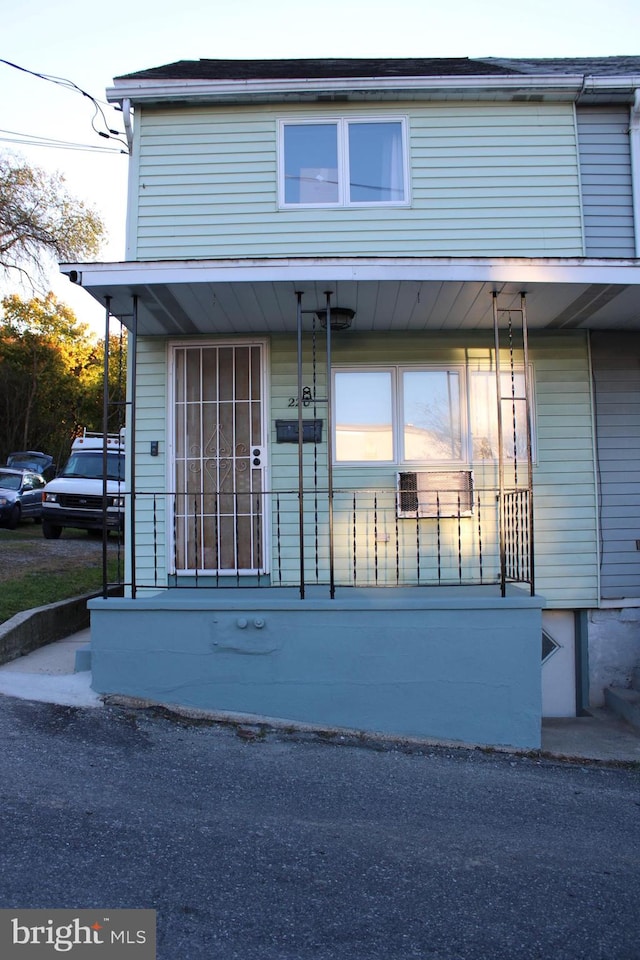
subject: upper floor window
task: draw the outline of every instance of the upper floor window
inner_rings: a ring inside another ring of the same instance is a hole
[[[280,138],[280,205],[285,206],[314,206],[404,204],[408,201],[406,158],[406,127],[404,119],[341,119],[281,121]]]

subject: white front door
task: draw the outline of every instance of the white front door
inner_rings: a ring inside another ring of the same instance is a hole
[[[198,572],[218,575],[260,573],[266,572],[264,480],[266,463],[264,410],[264,348],[262,343],[242,343],[209,345],[176,345],[173,349],[174,460],[174,569],[178,572]]]

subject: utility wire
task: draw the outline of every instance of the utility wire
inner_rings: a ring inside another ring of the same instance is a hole
[[[33,146],[84,151],[123,155],[127,153],[127,151],[113,147],[107,147],[69,142],[65,141],[12,131],[0,129],[0,142],[7,142]]]
[[[91,122],[92,128],[98,136],[108,139],[114,139],[128,149],[128,145],[125,140],[119,138],[125,135],[122,131],[111,129],[100,101],[81,88],[71,80],[53,75],[43,74],[26,68],[7,60],[0,58],[0,62],[19,71],[55,84],[69,90],[80,94],[88,99],[94,105],[94,112]],[[98,129],[95,121],[99,114],[105,127],[105,131]]]

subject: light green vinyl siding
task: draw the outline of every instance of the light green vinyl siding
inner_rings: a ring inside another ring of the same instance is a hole
[[[166,523],[166,497],[162,495],[166,489],[168,425],[167,388],[167,349],[165,340],[138,338],[137,345],[136,459],[136,540],[137,580],[147,586],[153,585],[156,579],[159,585],[165,585],[167,576],[166,553],[167,528]],[[159,443],[159,456],[150,456],[150,445],[153,440]]]
[[[552,607],[578,607],[598,603],[597,516],[590,375],[586,332],[549,335],[533,335],[530,340],[530,353],[535,367],[537,459],[534,475],[536,589]]]
[[[550,607],[566,608],[592,605],[597,602],[598,576],[595,485],[589,369],[586,336],[581,333],[530,336],[530,355],[535,377],[536,458],[534,476],[536,588]],[[490,338],[481,335],[440,337],[420,335],[348,335],[334,338],[333,364],[446,363],[477,362],[490,357]],[[296,395],[296,347],[294,338],[272,338],[272,420],[297,417],[297,410],[288,407],[289,397]],[[338,491],[393,488],[398,465],[347,465],[334,467],[334,486]],[[272,444],[271,457],[274,489],[296,490],[298,481],[297,446]],[[285,555],[290,557],[290,572],[293,580],[297,574],[298,520],[296,499],[291,497]],[[347,546],[344,539],[353,535],[344,517],[336,523],[337,572],[347,570]],[[497,484],[496,471],[491,465],[473,464],[475,487],[489,489]],[[305,484],[310,486],[316,468],[312,445],[305,447]],[[400,531],[408,553],[414,553],[415,525],[406,523]],[[316,459],[320,486],[325,487],[326,439]],[[366,549],[371,566],[373,536],[369,530],[368,547],[359,549],[359,577],[366,565]],[[484,543],[484,560],[487,570],[496,559],[490,543]],[[380,508],[378,514],[379,531],[395,521]],[[395,556],[386,557],[386,571],[391,581],[395,575]],[[378,545],[379,576],[384,576],[385,546]],[[306,355],[303,384],[310,384],[311,363]],[[444,536],[458,537],[452,521],[444,529]],[[314,551],[308,549],[305,567],[313,570]],[[338,512],[348,503],[348,495],[337,496]],[[309,510],[316,510],[312,493],[305,498]],[[319,517],[326,516],[326,506],[320,497]],[[474,519],[466,521],[468,531],[474,535]],[[319,406],[317,415],[326,421],[325,407]],[[325,379],[319,377],[319,395],[323,395]],[[312,409],[306,408],[305,417],[314,416]],[[429,529],[429,521],[422,521],[421,528]]]
[[[591,401],[586,336],[578,331],[559,334],[531,334],[530,357],[535,377],[536,460],[534,474],[536,586],[550,608],[588,607],[597,604],[598,574],[595,483]],[[159,583],[166,582],[165,500],[162,496],[155,498],[155,517],[151,493],[165,491],[169,435],[165,341],[140,339],[138,350],[137,456],[137,528],[138,580],[153,584],[155,551]],[[271,541],[272,570],[278,570],[283,582],[295,582],[299,574],[298,445],[276,442],[275,423],[278,419],[297,419],[297,407],[290,405],[297,395],[297,361],[295,337],[273,336],[270,345],[270,437]],[[334,337],[333,364],[448,363],[477,362],[490,357],[491,336],[475,333],[462,338],[457,335],[347,334]],[[322,445],[304,444],[306,575],[313,579],[317,554],[326,557],[328,550],[326,494],[314,495],[313,486],[324,492],[327,483],[326,382],[322,346],[318,345],[315,383],[313,377],[310,337],[305,339],[303,385],[311,388],[319,402],[303,409],[305,419],[316,416],[323,421]],[[349,498],[354,491],[393,488],[398,466],[335,466],[334,471],[336,494],[336,571],[339,578],[348,577],[354,531],[349,527]],[[383,542],[374,543],[373,529],[356,533],[360,577],[367,568],[372,572],[374,551],[381,582],[393,582],[396,561]],[[493,465],[472,465],[476,486],[489,488],[497,481]],[[405,523],[400,536],[408,557],[415,556],[415,523]],[[149,446],[152,440],[160,441],[160,457],[150,457]],[[487,566],[496,559],[488,543],[484,545]],[[420,521],[426,538],[434,523]],[[445,537],[458,536],[451,523],[445,529]],[[466,529],[472,533],[476,517],[469,519]],[[383,512],[380,508],[378,524],[383,532]],[[384,523],[396,523],[387,512]]]
[[[138,120],[131,222],[133,258],[142,260],[246,257],[406,255],[573,256],[583,253],[575,125],[572,105],[526,104],[400,103],[371,106],[347,105],[301,109],[295,106],[218,108],[193,107],[143,110]],[[279,117],[404,116],[408,117],[411,203],[408,207],[373,207],[277,209],[277,148]]]

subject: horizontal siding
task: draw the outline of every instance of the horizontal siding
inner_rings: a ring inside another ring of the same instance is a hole
[[[531,334],[530,353],[535,375],[537,454],[534,476],[537,589],[550,607],[569,608],[596,604],[598,583],[595,486],[587,346],[584,334],[572,332],[552,335]],[[139,492],[164,490],[168,441],[165,422],[167,402],[166,346],[165,341],[138,339],[137,467]],[[486,355],[491,343],[478,334],[465,338],[366,334],[334,339],[334,363],[462,362],[466,352],[475,357]],[[270,488],[279,492],[298,490],[298,446],[276,443],[275,420],[297,418],[297,409],[288,405],[297,392],[296,338],[274,335],[270,347]],[[149,506],[140,506],[137,523],[139,578],[147,582],[153,571],[154,541],[159,559],[164,563],[164,504],[160,501],[155,519]],[[298,505],[296,496],[283,496],[279,543],[272,537],[272,554],[284,557],[283,575],[294,582],[298,572]],[[371,489],[394,486],[397,466],[368,467],[348,466],[334,468],[334,484],[337,489]],[[323,420],[323,444],[315,450],[311,444],[304,446],[304,469],[307,486],[317,474],[319,487],[327,485],[326,406],[320,402],[315,411],[312,406],[304,408],[304,417],[317,416]],[[336,559],[338,576],[348,576],[350,529],[341,508],[345,501],[339,498],[336,526]],[[321,527],[326,518],[326,503],[315,505],[311,493],[305,500],[312,513],[317,509],[321,528],[318,541],[319,552],[327,552],[327,534]],[[385,544],[378,545],[379,576],[392,577],[395,561]],[[495,468],[490,465],[475,464],[476,486],[495,484]],[[315,546],[312,520],[308,522],[306,567],[313,572]],[[309,344],[305,344],[303,384],[314,386]],[[407,524],[400,529],[407,545],[406,558],[414,551],[415,525]],[[327,397],[324,370],[318,370],[314,387],[318,397]],[[149,457],[149,441],[160,441],[160,457]],[[367,569],[367,544],[361,544],[360,573]],[[486,565],[498,562],[491,546],[486,544]],[[445,527],[443,536],[454,536],[453,530]]]
[[[551,335],[541,333],[530,336],[530,349],[536,377],[536,416],[538,460],[534,477],[536,576],[537,591],[547,598],[551,607],[571,607],[597,603],[598,588],[596,502],[590,375],[586,334],[582,333]]]
[[[640,530],[640,335],[631,333],[592,333],[592,345],[599,473],[602,552],[601,592],[604,599],[640,598],[640,552],[637,548]]]
[[[294,106],[223,109],[196,107],[144,110],[139,120],[139,154],[136,158],[138,189],[134,228],[137,259],[349,255],[466,255],[557,256],[582,254],[582,229],[573,107],[559,104],[431,104],[423,107],[414,103],[382,105],[366,109],[376,115],[407,115],[410,129],[411,207],[277,210],[277,121],[279,117],[363,115],[365,108],[356,104],[302,111]]]
[[[166,341],[139,337],[137,343],[136,461],[136,492],[141,494],[158,492],[166,489],[167,454],[167,384]],[[153,498],[141,496],[136,505],[136,552],[138,580],[147,584],[152,583],[156,574],[160,583],[166,582],[166,541],[165,500],[157,497],[154,517]],[[159,456],[150,457],[150,444],[153,440],[159,442]]]
[[[586,255],[594,257],[634,257],[635,251],[633,201],[629,130],[629,111],[627,107],[577,108],[577,119]]]
[[[585,334],[532,335],[529,345],[536,379],[537,459],[534,475],[537,592],[544,596],[549,607],[566,608],[595,605],[598,594],[598,580],[595,481],[588,356]],[[333,362],[372,364],[419,362],[461,362],[468,342],[449,338],[364,335],[335,340]],[[285,337],[272,340],[272,423],[276,417],[298,415],[286,407],[288,397],[296,392],[296,348],[294,339]],[[334,467],[334,483],[337,488],[370,489],[394,486],[397,466],[370,467],[344,466]],[[281,489],[295,489],[298,478],[297,447],[285,445],[273,445],[271,455],[274,483]],[[476,485],[495,483],[495,471],[475,464]],[[313,465],[311,449],[305,452],[305,471],[308,481]],[[292,517],[291,550],[297,546],[297,519]],[[325,446],[319,458],[320,484],[324,484]],[[311,366],[305,365],[304,383],[308,380]],[[295,577],[297,570],[294,563],[290,574]],[[318,415],[324,418],[323,408]]]

